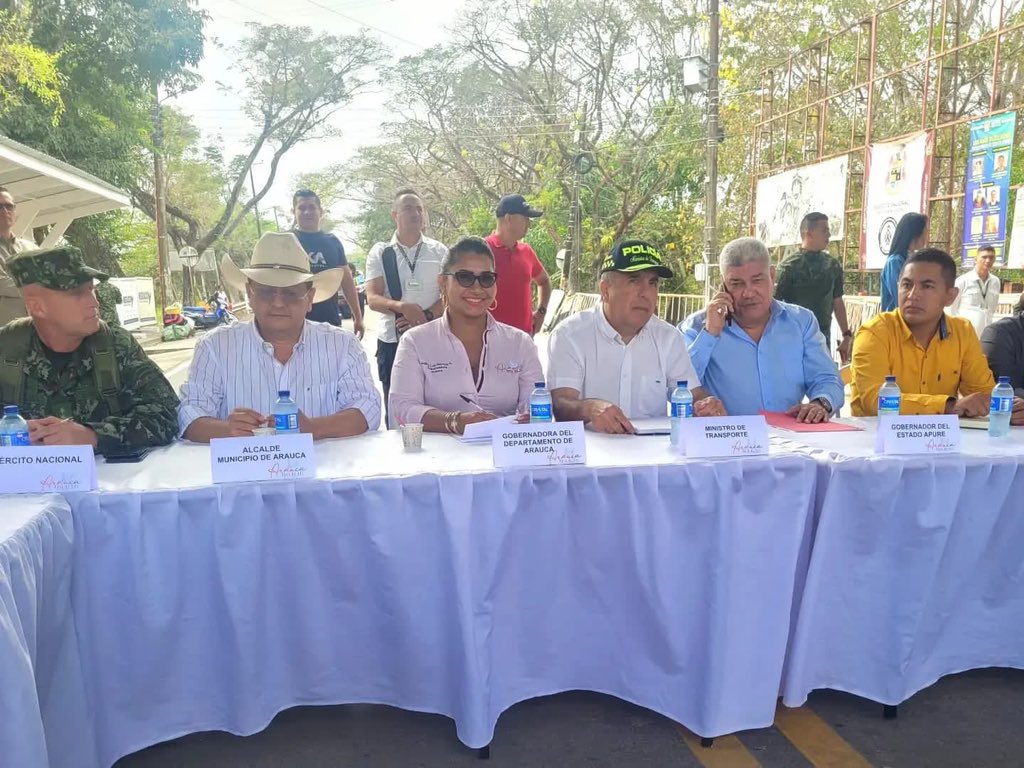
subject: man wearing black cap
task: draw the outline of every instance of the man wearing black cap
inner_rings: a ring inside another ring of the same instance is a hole
[[[633,239],[617,244],[601,267],[600,302],[591,310],[579,313],[560,323],[549,340],[548,382],[557,420],[584,421],[597,431],[612,433],[635,433],[631,419],[666,417],[670,393],[679,381],[686,381],[694,397],[694,414],[698,416],[726,415],[723,405],[702,387],[681,334],[670,324],[653,315],[657,309],[659,280],[674,275],[653,245]]]
[[[542,216],[542,212],[529,206],[522,195],[508,195],[500,199],[496,208],[497,230],[485,239],[495,256],[495,271],[499,275],[496,302],[492,314],[496,320],[520,329],[532,335],[538,331],[543,323],[551,294],[550,278],[531,246],[522,241],[530,227],[531,219]],[[537,283],[539,294],[537,308],[533,307],[532,283]]]

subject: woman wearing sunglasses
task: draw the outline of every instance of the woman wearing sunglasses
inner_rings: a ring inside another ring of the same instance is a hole
[[[481,238],[467,237],[455,244],[443,260],[438,280],[445,311],[439,319],[411,329],[401,337],[394,364],[390,393],[392,424],[422,423],[426,431],[462,434],[467,424],[528,411],[529,399],[535,384],[545,378],[533,340],[523,331],[495,321],[491,314],[496,305],[496,275],[493,253]]]

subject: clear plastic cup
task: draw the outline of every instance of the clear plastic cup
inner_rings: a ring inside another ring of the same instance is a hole
[[[404,424],[400,427],[404,449],[407,451],[420,451],[422,447],[423,424],[419,423]]]

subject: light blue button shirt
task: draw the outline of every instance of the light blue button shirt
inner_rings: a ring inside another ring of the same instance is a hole
[[[752,415],[762,410],[781,412],[807,399],[826,398],[836,414],[844,403],[844,389],[836,365],[829,355],[825,341],[812,312],[802,307],[773,300],[770,319],[759,342],[755,343],[747,333],[735,323],[726,326],[717,338],[704,330],[705,311],[696,312],[680,324],[679,328],[685,336],[691,359],[704,386],[722,401],[730,415]]]

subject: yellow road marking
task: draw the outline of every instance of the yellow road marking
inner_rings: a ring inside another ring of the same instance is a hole
[[[826,723],[807,707],[790,708],[781,705],[777,708],[774,726],[817,768],[872,768],[871,764]]]
[[[692,753],[705,768],[760,768],[761,764],[746,748],[736,736],[730,735],[715,738],[713,746],[708,748],[701,747],[701,738],[688,730],[679,726],[684,740]]]

